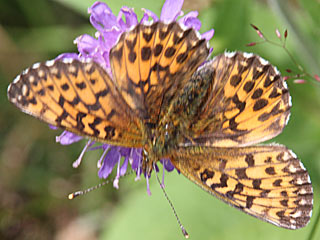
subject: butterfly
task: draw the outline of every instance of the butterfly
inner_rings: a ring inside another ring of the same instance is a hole
[[[313,203],[313,192],[311,182],[307,171],[294,153],[286,147],[278,144],[257,145],[263,141],[271,139],[281,133],[288,121],[290,113],[291,101],[287,85],[275,67],[257,55],[242,52],[224,53],[211,60],[207,60],[210,51],[207,43],[194,29],[182,27],[176,22],[168,23],[157,22],[150,24],[139,24],[129,31],[122,34],[114,47],[110,50],[110,63],[112,71],[112,77],[96,62],[71,59],[54,60],[35,64],[18,76],[8,88],[8,99],[23,111],[47,123],[100,142],[127,147],[143,149],[143,170],[145,174],[150,174],[156,162],[163,158],[169,158],[172,164],[186,177],[214,196],[250,215],[284,228],[293,229],[304,227],[310,220]]]

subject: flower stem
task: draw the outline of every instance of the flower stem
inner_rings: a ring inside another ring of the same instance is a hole
[[[310,240],[312,240],[314,238],[317,227],[319,225],[320,219],[320,208],[319,206],[318,210],[314,225],[313,226],[307,239]]]
[[[312,50],[312,46],[311,42],[307,40],[307,39],[300,30],[297,25],[294,21],[294,15],[292,14],[292,10],[287,2],[288,1],[276,0],[268,0],[269,4],[272,9],[281,17],[288,26],[288,27],[293,35],[295,35],[295,38],[299,47],[299,53],[304,60],[305,58],[304,62],[307,62],[309,67],[312,72],[316,72],[319,71],[319,66],[317,61],[317,57],[313,54],[316,52]],[[300,66],[298,63],[297,65],[300,70]]]

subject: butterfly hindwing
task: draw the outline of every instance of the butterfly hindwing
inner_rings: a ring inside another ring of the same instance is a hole
[[[112,81],[106,72],[97,64],[93,62],[81,62],[77,60],[56,60],[34,65],[19,75],[13,83],[8,87],[8,99],[23,111],[36,117],[54,126],[57,126],[79,135],[84,135],[99,141],[117,144],[125,146],[141,146],[142,135],[133,114],[113,85]]]
[[[312,187],[309,176],[299,159],[296,158],[295,154],[282,145],[267,145],[260,146],[232,148],[190,147],[181,147],[171,156],[171,161],[176,168],[185,176],[205,190],[221,199],[227,203],[251,215],[284,228],[295,229],[303,227],[309,222],[311,216],[313,199]]]

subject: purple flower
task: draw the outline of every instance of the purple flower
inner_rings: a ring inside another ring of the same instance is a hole
[[[97,31],[94,37],[86,34],[82,35],[75,39],[78,48],[79,54],[73,53],[64,53],[57,57],[58,59],[65,58],[80,59],[82,60],[91,59],[98,63],[112,76],[109,59],[109,53],[112,47],[116,44],[117,40],[121,34],[139,23],[137,16],[131,7],[122,7],[117,16],[113,14],[111,10],[106,3],[100,2],[96,2],[88,9],[91,24],[95,27]],[[102,149],[103,152],[97,164],[99,169],[98,174],[99,178],[107,178],[116,167],[116,176],[113,183],[115,188],[119,188],[119,178],[125,174],[129,163],[136,174],[136,180],[140,179],[142,171],[142,149],[121,147],[108,144],[101,144],[97,146],[93,146],[96,142],[89,140],[76,161],[73,163],[73,167],[78,167],[85,152],[91,150]],[[177,21],[181,24],[189,28],[191,27],[198,31],[201,27],[201,22],[197,17],[199,12],[193,11],[183,16],[181,9],[183,4],[183,0],[166,0],[161,11],[160,20],[166,23]],[[56,141],[64,145],[68,145],[81,140],[83,137],[77,135],[66,131],[64,131],[60,136],[56,137]],[[150,20],[159,21],[157,15],[151,11],[143,8],[144,14],[140,21],[142,24]],[[162,186],[164,186],[164,176],[165,170],[171,172],[174,168],[169,159],[161,159],[160,162],[163,166],[163,171]],[[212,28],[211,30],[200,35],[208,41],[213,37],[214,31]],[[149,176],[145,176],[147,181],[147,193],[151,194],[149,187]],[[159,171],[158,165],[155,171]]]

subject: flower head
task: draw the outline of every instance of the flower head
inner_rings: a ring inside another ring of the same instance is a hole
[[[109,59],[109,54],[111,49],[116,43],[121,34],[139,23],[144,23],[150,20],[159,21],[158,15],[149,10],[143,8],[144,14],[140,21],[132,8],[126,7],[122,7],[117,16],[113,14],[111,10],[106,3],[100,2],[96,2],[88,9],[91,24],[95,27],[97,31],[94,37],[86,34],[82,35],[75,39],[78,48],[79,54],[73,53],[66,53],[62,54],[57,58],[90,59],[98,63],[112,76]],[[95,142],[90,139],[73,165],[74,167],[78,167],[85,152],[91,150],[102,149],[103,153],[98,162],[98,166],[99,170],[98,174],[100,178],[107,178],[115,167],[117,172],[114,182],[114,187],[118,188],[119,178],[125,174],[129,163],[139,179],[142,171],[142,148],[129,148],[104,144],[94,146]],[[183,0],[166,0],[161,11],[160,20],[166,23],[177,21],[181,24],[189,28],[193,28],[198,31],[201,26],[201,21],[197,18],[198,14],[195,10],[184,15],[181,9],[183,4]],[[56,141],[66,145],[76,142],[83,138],[70,132],[64,131],[61,135],[56,138]],[[169,159],[160,159],[165,171],[172,171],[174,168]],[[209,40],[213,37],[214,31],[213,29],[201,35],[203,39]],[[148,176],[146,176],[148,193],[150,194]]]

